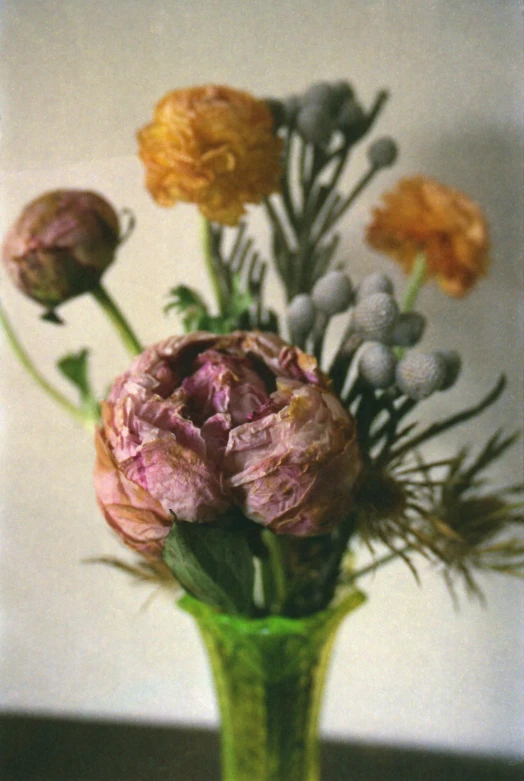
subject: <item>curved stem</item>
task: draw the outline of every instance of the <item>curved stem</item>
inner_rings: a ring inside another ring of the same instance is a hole
[[[94,289],[90,291],[93,296],[105,313],[115,328],[128,351],[133,356],[137,355],[143,351],[143,348],[134,332],[121,311],[115,302],[102,285],[100,282]]]
[[[402,308],[402,312],[408,312],[412,310],[416,302],[420,288],[424,282],[426,275],[426,259],[425,255],[422,251],[416,257],[410,274]]]
[[[211,227],[210,223],[205,217],[201,217],[201,235],[205,264],[208,275],[216,301],[219,315],[224,316],[227,312],[227,295],[218,273],[213,253]]]
[[[46,393],[60,406],[65,410],[76,420],[84,425],[88,428],[92,428],[94,423],[93,419],[73,403],[50,383],[38,370],[32,360],[19,341],[17,336],[0,302],[0,324],[4,331],[8,343],[18,360],[38,386]]]

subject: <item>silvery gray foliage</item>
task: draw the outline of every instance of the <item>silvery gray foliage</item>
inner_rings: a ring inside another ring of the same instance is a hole
[[[353,290],[350,279],[343,271],[333,270],[324,275],[318,279],[314,286],[311,294],[311,298],[316,309],[329,317],[346,311],[353,301]]]
[[[427,353],[419,352],[408,352],[398,362],[396,370],[396,383],[401,392],[410,398],[418,401],[426,398],[436,391],[442,389],[446,376],[446,365],[444,359],[437,351]]]
[[[393,350],[387,346],[379,342],[368,342],[363,347],[362,351],[358,364],[359,373],[362,378],[373,387],[377,389],[385,389],[393,385],[395,378],[395,371],[397,360]]]
[[[353,313],[353,327],[362,334],[364,338],[371,341],[388,342],[399,317],[398,305],[392,295],[378,292],[370,294],[358,302]]]
[[[374,293],[386,293],[392,296],[394,291],[393,282],[389,276],[381,272],[373,272],[364,277],[358,288],[357,295],[357,299],[360,300]]]

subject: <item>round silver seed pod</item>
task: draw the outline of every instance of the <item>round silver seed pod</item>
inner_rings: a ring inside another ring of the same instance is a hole
[[[411,347],[417,344],[420,340],[424,332],[426,324],[426,319],[422,314],[415,312],[401,313],[391,335],[391,344],[403,347]]]
[[[393,385],[395,380],[396,358],[391,348],[379,342],[368,342],[363,346],[363,350],[358,362],[358,367],[360,376],[373,387],[377,389],[385,389]]]
[[[392,295],[378,292],[367,296],[359,301],[353,312],[353,325],[368,341],[389,342],[394,327],[398,319],[399,313],[398,306]]]
[[[409,352],[401,358],[397,365],[396,372],[396,383],[401,392],[410,398],[417,401],[424,399],[441,388],[444,381],[446,372],[444,360],[435,352],[428,353],[416,352]]]
[[[459,353],[453,350],[436,350],[435,353],[441,358],[444,363],[445,369],[445,375],[439,390],[446,390],[453,386],[457,380],[461,370],[462,362]]]
[[[398,148],[394,140],[389,137],[384,137],[373,142],[368,149],[367,154],[369,162],[374,168],[378,169],[392,166],[396,160],[398,155]]]
[[[329,317],[347,310],[353,300],[353,291],[351,283],[348,276],[343,271],[333,270],[319,278],[312,289],[311,297],[315,308]]]
[[[365,277],[359,285],[357,293],[358,300],[375,293],[385,293],[392,295],[394,290],[393,283],[389,276],[380,272],[373,272]]]
[[[316,318],[316,311],[311,298],[308,294],[297,294],[291,301],[286,312],[288,326],[294,338],[300,337],[303,338],[309,334],[313,328]]]
[[[307,103],[301,107],[298,113],[296,121],[296,125],[299,132],[305,141],[315,144],[320,144],[328,142],[334,128],[334,124],[329,110],[326,106],[316,103]]]
[[[302,105],[304,106],[314,104],[324,107],[329,111],[331,111],[333,102],[334,93],[331,85],[326,82],[319,82],[310,86],[304,93],[302,97]]]

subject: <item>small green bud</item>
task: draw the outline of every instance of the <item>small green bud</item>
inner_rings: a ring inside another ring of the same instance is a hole
[[[336,121],[337,128],[345,134],[352,134],[356,128],[360,128],[363,124],[365,120],[365,114],[361,106],[355,99],[353,94],[349,94],[343,101],[337,114]]]

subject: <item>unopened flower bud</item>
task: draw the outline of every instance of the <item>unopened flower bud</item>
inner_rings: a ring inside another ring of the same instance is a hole
[[[2,254],[3,263],[14,284],[26,295],[52,310],[64,301],[93,289],[97,286],[104,272],[114,259],[116,249],[120,240],[120,228],[118,216],[113,208],[105,199],[93,192],[78,190],[56,190],[45,194],[34,200],[26,206],[5,238]]]
[[[393,329],[396,324],[399,314],[398,306],[393,296],[386,293],[374,293],[362,299],[355,308],[353,314],[353,325],[365,338],[371,341],[378,341],[382,342],[389,341]]]
[[[422,314],[415,312],[406,312],[400,314],[399,318],[391,334],[391,344],[403,347],[412,347],[420,341],[426,326],[426,319]]]
[[[426,398],[441,388],[444,381],[446,372],[444,360],[436,352],[426,353],[410,352],[403,356],[397,365],[396,374],[396,381],[399,388],[406,396],[417,401]]]
[[[379,272],[373,272],[365,277],[362,281],[359,286],[357,295],[359,300],[369,295],[376,293],[385,293],[392,295],[394,290],[391,278],[386,274]]]
[[[297,294],[291,301],[288,307],[287,314],[287,319],[288,325],[295,343],[305,338],[311,331],[315,323],[316,313],[311,297],[307,294]]]
[[[331,84],[332,106],[338,113],[345,101],[352,99],[354,100],[354,92],[350,84],[344,80],[340,80]]]
[[[313,103],[307,103],[300,108],[297,118],[297,128],[305,141],[315,144],[321,144],[329,141],[334,126],[330,112],[327,107],[321,104]]]
[[[379,342],[370,342],[364,346],[358,365],[360,376],[373,387],[379,389],[384,389],[389,387],[393,384],[395,377],[396,358],[392,350],[385,345]]]
[[[392,166],[396,160],[398,155],[398,149],[394,140],[388,137],[384,137],[379,139],[372,143],[368,150],[368,159],[370,163],[374,168],[378,169]]]
[[[455,350],[436,350],[435,353],[441,358],[444,363],[445,371],[445,376],[439,390],[446,390],[454,385],[460,373],[461,367],[461,357]]]
[[[311,296],[313,303],[318,310],[329,317],[343,312],[349,307],[353,300],[353,292],[351,283],[347,275],[341,271],[333,270],[318,279],[313,288]]]
[[[337,128],[344,133],[349,134],[356,128],[360,127],[365,119],[365,114],[362,108],[354,98],[353,94],[349,94],[344,100],[341,105],[337,115],[336,122]]]

